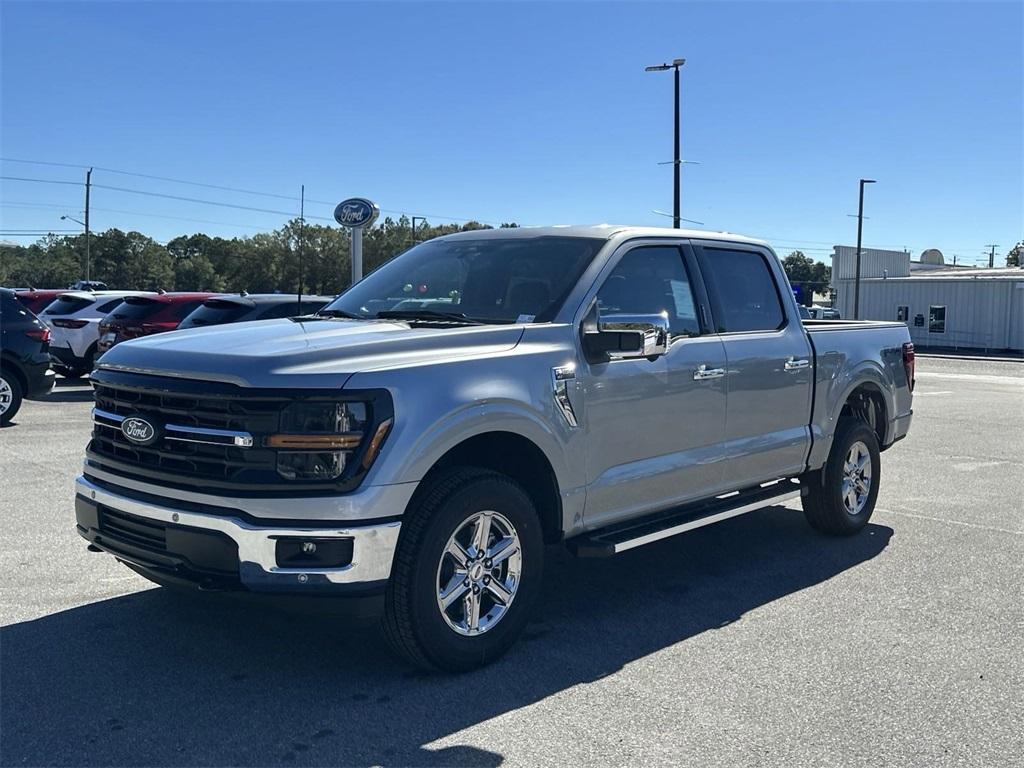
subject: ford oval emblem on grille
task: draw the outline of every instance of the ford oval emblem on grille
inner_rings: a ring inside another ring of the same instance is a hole
[[[155,426],[145,419],[137,416],[132,416],[124,419],[121,424],[121,430],[124,435],[129,441],[142,445],[148,445],[154,442],[157,438],[158,434]]]

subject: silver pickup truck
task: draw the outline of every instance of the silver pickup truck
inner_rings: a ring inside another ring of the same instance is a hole
[[[707,232],[604,226],[497,230],[450,235],[418,245],[367,276],[315,316],[180,331],[121,344],[104,355],[91,379],[95,388],[94,429],[76,489],[77,531],[91,543],[158,584],[298,596],[342,596],[355,612],[380,615],[391,645],[418,665],[449,670],[471,669],[502,654],[522,631],[541,589],[546,547],[562,544],[580,556],[604,557],[799,496],[809,524],[827,534],[848,535],[863,529],[872,513],[880,482],[880,453],[908,433],[915,359],[906,326],[895,323],[803,321],[774,251],[758,240]]]

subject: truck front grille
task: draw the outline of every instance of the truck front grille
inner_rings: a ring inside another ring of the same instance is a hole
[[[343,400],[345,395],[317,390],[271,390],[249,389],[226,384],[98,370],[92,376],[95,393],[94,427],[87,453],[87,465],[110,473],[155,484],[205,492],[229,491],[236,496],[258,495],[270,492],[287,495],[296,495],[353,490],[366,472],[357,460],[336,480],[300,481],[284,479],[277,471],[278,451],[264,446],[265,437],[278,432],[283,408],[303,400]],[[150,442],[129,441],[121,425],[135,416],[155,426],[156,438]],[[369,403],[375,421],[389,418],[392,412],[390,397],[375,390],[368,401],[365,393],[353,393],[347,397]]]

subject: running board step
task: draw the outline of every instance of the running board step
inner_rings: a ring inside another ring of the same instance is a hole
[[[796,480],[781,480],[708,501],[674,508],[648,516],[600,529],[569,540],[566,544],[574,554],[580,557],[608,557],[641,546],[801,496],[800,487]]]

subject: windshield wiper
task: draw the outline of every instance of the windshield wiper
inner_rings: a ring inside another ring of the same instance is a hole
[[[427,309],[411,309],[407,310],[388,310],[377,312],[376,317],[380,319],[430,320],[441,320],[466,324],[479,325],[485,324],[484,322],[468,317],[464,313],[454,312],[446,312]]]
[[[317,316],[326,317],[335,317],[349,319],[367,319],[366,317],[360,316],[343,310],[335,309],[322,309],[315,313]]]

